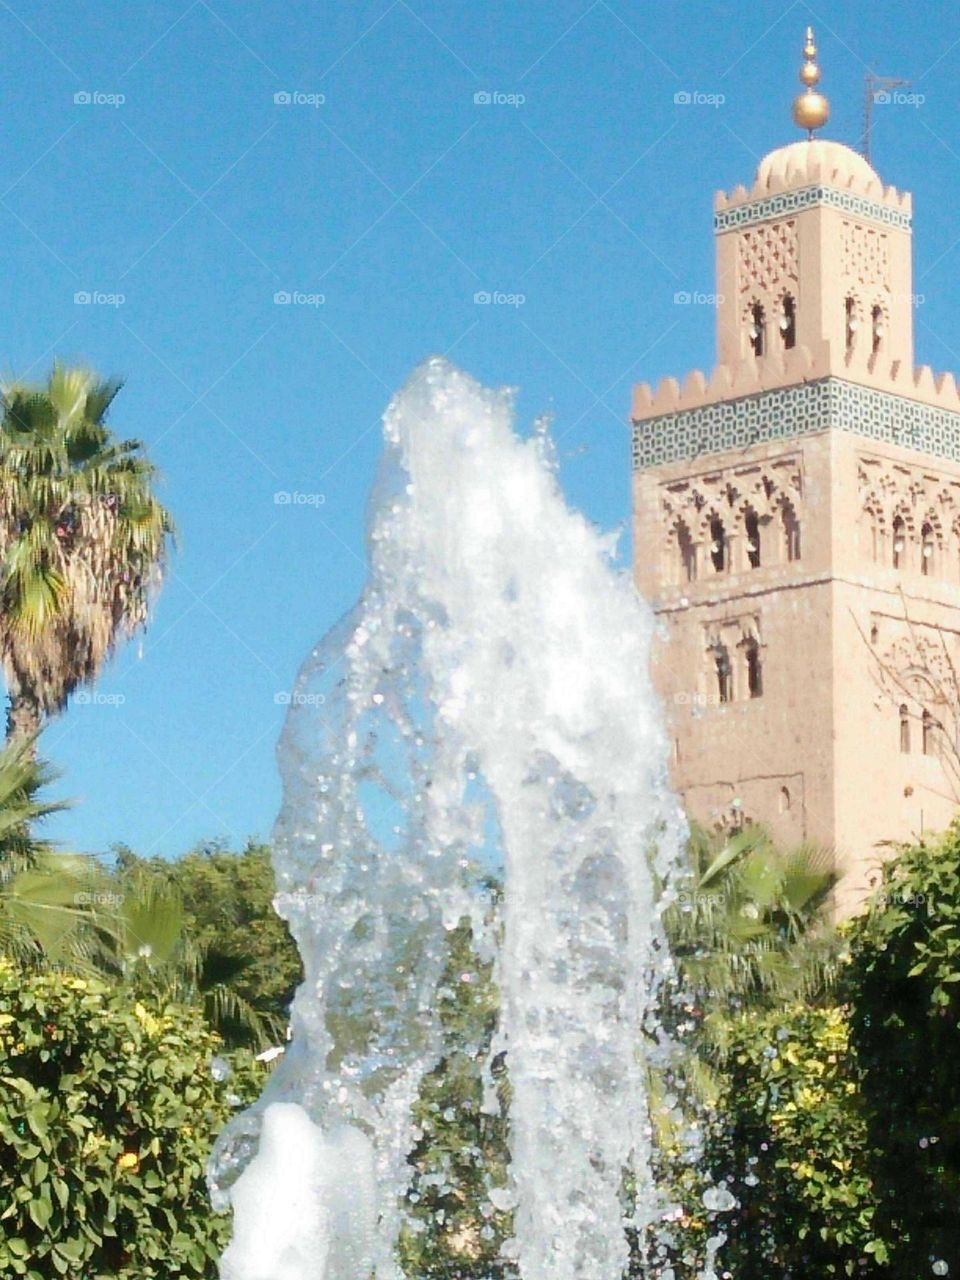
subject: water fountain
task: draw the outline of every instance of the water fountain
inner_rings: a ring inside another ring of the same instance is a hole
[[[400,1280],[395,1251],[415,1134],[410,1108],[440,1052],[437,998],[450,929],[469,918],[481,953],[494,957],[502,1011],[493,1054],[505,1054],[510,1080],[511,1203],[516,1229],[508,1249],[523,1280],[619,1280],[627,1261],[626,1227],[643,1227],[659,1211],[650,1166],[643,1045],[656,1043],[652,991],[666,963],[654,889],[674,878],[685,824],[667,783],[667,744],[648,672],[654,617],[612,561],[613,544],[563,503],[544,432],[523,440],[514,433],[510,394],[486,390],[441,359],[432,359],[415,373],[385,413],[385,457],[371,504],[368,584],[357,606],[310,655],[299,676],[280,750],[285,796],[274,843],[279,906],[302,952],[306,976],[292,1010],[293,1038],[261,1101],[223,1134],[210,1168],[215,1204],[234,1208],[234,1238],[221,1263],[224,1280]],[[478,887],[478,871],[496,869],[504,886],[496,914]],[[625,1174],[636,1184],[635,1204],[625,1211],[622,1190]]]

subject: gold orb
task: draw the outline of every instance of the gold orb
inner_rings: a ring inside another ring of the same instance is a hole
[[[814,63],[807,63],[801,68],[800,75],[800,81],[809,88],[818,83],[821,75],[819,66]]]
[[[797,126],[803,129],[812,130],[822,127],[827,121],[829,117],[829,102],[825,96],[811,89],[795,98],[793,106],[793,119]]]

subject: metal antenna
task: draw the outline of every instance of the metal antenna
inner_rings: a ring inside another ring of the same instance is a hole
[[[878,100],[878,94],[887,93],[891,90],[909,85],[910,81],[900,78],[895,78],[878,75],[871,70],[865,75],[865,87],[864,126],[861,144],[861,153],[869,163],[871,158],[871,139],[873,124],[873,109]]]

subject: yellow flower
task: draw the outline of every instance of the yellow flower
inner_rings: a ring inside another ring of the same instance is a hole
[[[134,1012],[144,1029],[151,1035],[156,1035],[160,1028],[160,1022],[151,1014],[146,1009],[141,1002],[137,1002],[134,1007]]]
[[[118,1158],[116,1165],[117,1169],[122,1171],[131,1170],[136,1171],[139,1167],[139,1158],[137,1154],[133,1152],[126,1152]]]

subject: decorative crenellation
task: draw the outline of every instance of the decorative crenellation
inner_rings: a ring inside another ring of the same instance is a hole
[[[785,220],[745,231],[739,239],[739,286],[742,293],[757,289],[770,295],[787,285],[795,285],[798,279],[798,241],[795,221]]]
[[[842,232],[843,274],[866,288],[880,287],[889,290],[889,247],[886,233],[878,229],[851,222],[844,222]]]

